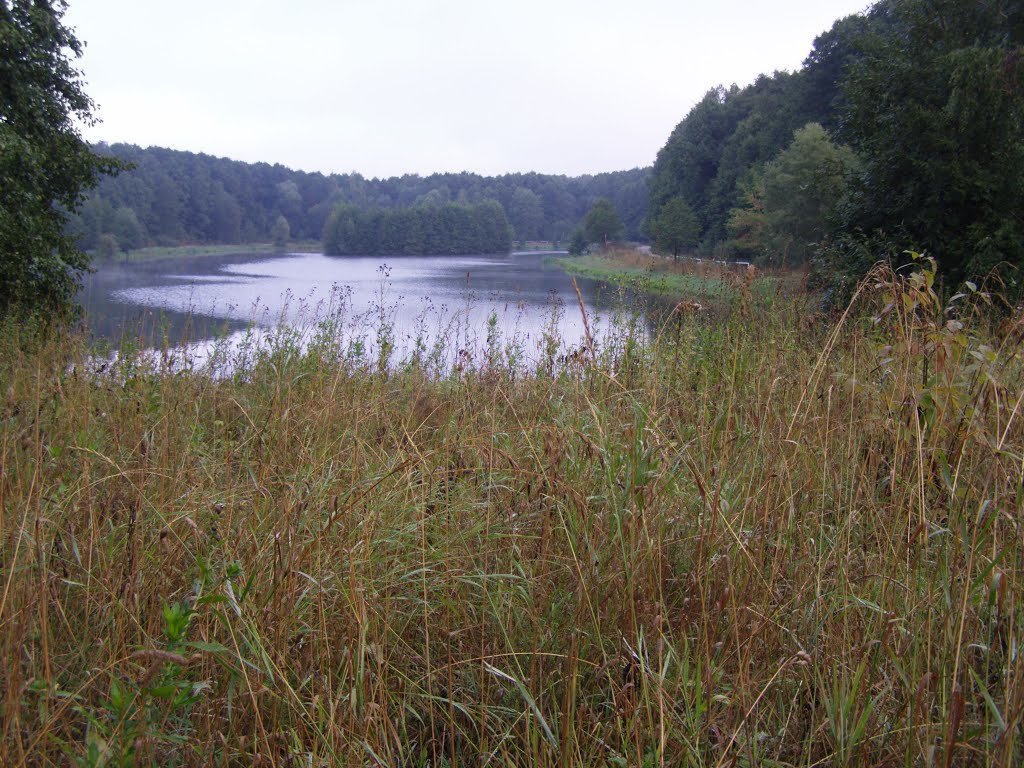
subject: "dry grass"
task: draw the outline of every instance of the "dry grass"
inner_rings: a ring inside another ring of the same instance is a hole
[[[110,375],[90,375],[76,340],[23,341],[9,328],[0,357],[0,656],[0,764],[19,765],[529,766],[792,765],[1018,765],[1023,758],[1024,664],[1020,656],[1024,442],[1020,314],[996,327],[942,313],[925,272],[908,282],[879,271],[849,314],[827,322],[776,301],[771,312],[747,304],[721,323],[677,313],[654,340],[628,336],[523,375],[495,361],[435,378],[412,366],[382,371],[321,344],[304,353],[279,343],[225,380],[123,363]]]

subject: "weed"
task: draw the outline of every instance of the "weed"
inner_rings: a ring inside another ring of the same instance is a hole
[[[564,350],[550,323],[533,366],[511,330],[490,322],[477,357],[463,326],[449,328],[447,345],[418,343],[408,361],[392,357],[386,313],[379,328],[345,328],[337,315],[307,332],[254,333],[242,348],[223,348],[225,376],[121,350],[99,374],[84,341],[4,327],[0,336],[0,657],[0,765],[430,765],[630,766],[1019,764],[1024,758],[1021,580],[1024,575],[1024,379],[1020,314],[993,321],[981,289],[940,301],[931,262],[919,258],[909,273],[875,270],[845,314],[829,319],[810,313],[808,297],[759,299],[757,277],[743,278],[748,293],[713,314],[684,304],[645,326],[627,312],[592,334],[584,350]]]

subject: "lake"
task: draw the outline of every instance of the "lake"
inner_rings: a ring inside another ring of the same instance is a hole
[[[330,320],[332,331],[369,356],[376,354],[382,326],[400,361],[414,350],[443,346],[449,354],[469,355],[476,359],[496,341],[505,349],[514,344],[526,363],[539,359],[547,337],[560,337],[562,354],[584,343],[583,322],[570,276],[545,262],[545,253],[516,253],[508,255],[429,257],[330,257],[318,254],[189,256],[134,263],[102,263],[84,282],[81,298],[86,310],[88,326],[94,337],[115,341],[131,338],[141,345],[185,348],[197,361],[206,358],[218,338],[236,347],[254,329],[265,338],[274,328],[293,327],[310,337],[323,322]],[[606,332],[615,302],[598,282],[578,279],[594,337]]]

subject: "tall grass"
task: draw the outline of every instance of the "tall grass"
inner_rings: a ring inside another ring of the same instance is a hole
[[[827,320],[778,299],[768,311],[753,297],[711,322],[683,305],[650,337],[627,333],[523,372],[495,355],[437,373],[352,359],[323,339],[302,349],[278,337],[221,379],[123,358],[98,376],[79,339],[26,337],[7,327],[0,359],[0,712],[2,765],[441,766],[1018,765],[1023,758],[1024,664],[1020,655],[1024,449],[1021,315],[989,322],[976,294],[940,306],[927,264],[911,278],[876,271],[845,315]]]

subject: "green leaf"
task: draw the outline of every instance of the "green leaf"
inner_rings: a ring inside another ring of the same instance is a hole
[[[233,652],[227,647],[221,644],[217,643],[198,641],[191,641],[184,643],[185,647],[190,648],[204,652],[229,654]]]
[[[535,700],[530,694],[523,683],[516,678],[495,667],[488,662],[485,662],[485,667],[490,673],[499,678],[510,682],[515,685],[524,701],[528,706],[536,718],[546,739],[553,748],[557,751],[558,747],[558,743],[553,733]]]

